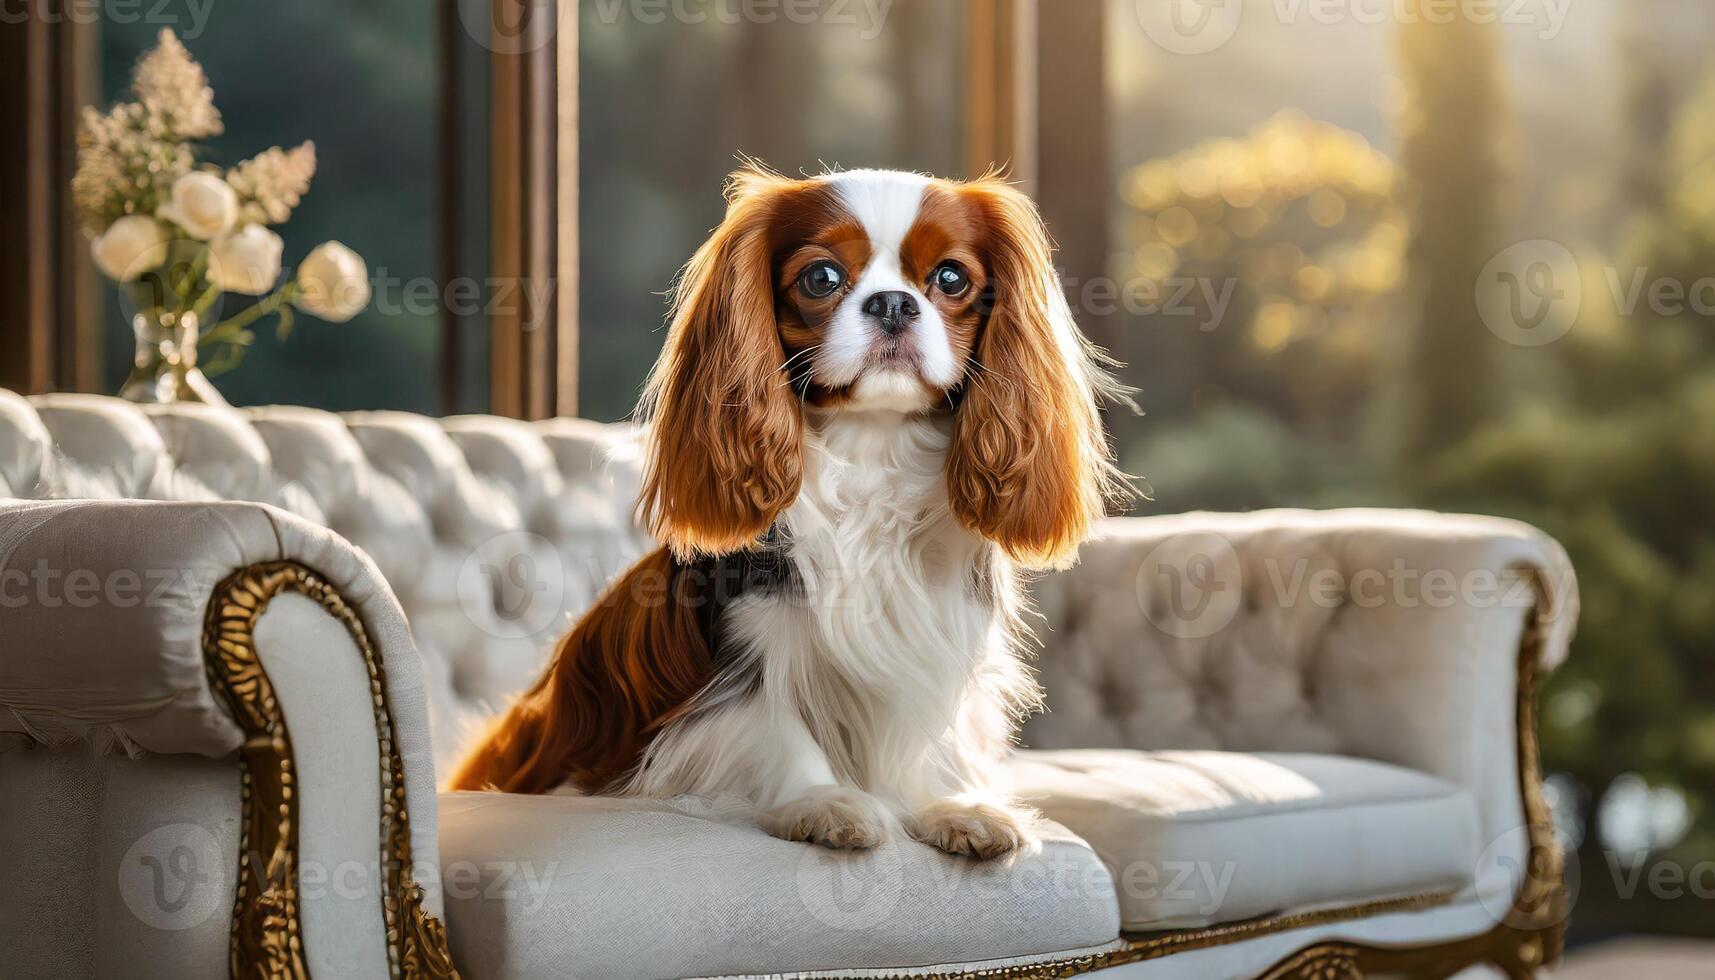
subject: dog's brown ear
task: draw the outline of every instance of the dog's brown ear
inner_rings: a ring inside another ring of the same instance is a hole
[[[990,284],[987,307],[955,419],[946,472],[952,511],[968,528],[998,543],[1016,561],[1030,568],[1061,567],[1071,562],[1112,495],[1124,493],[1102,430],[1097,395],[1119,389],[1098,364],[1099,355],[1079,334],[1051,264],[1051,243],[1031,199],[998,180],[981,180],[960,189],[984,222]]]
[[[774,306],[769,231],[784,196],[798,183],[754,168],[736,173],[729,185],[726,219],[684,268],[675,290],[672,321],[664,349],[647,383],[638,418],[650,425],[647,460],[639,510],[649,530],[681,557],[729,552],[749,547],[796,497],[802,480],[803,411],[782,367],[785,359]]]

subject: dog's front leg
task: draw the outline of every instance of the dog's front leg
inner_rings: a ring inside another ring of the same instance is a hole
[[[768,808],[761,814],[760,823],[769,834],[783,839],[813,843],[832,848],[867,849],[886,843],[895,821],[885,806],[870,794],[838,782],[826,755],[799,718],[795,716],[777,720],[770,726],[779,765],[764,802]]]

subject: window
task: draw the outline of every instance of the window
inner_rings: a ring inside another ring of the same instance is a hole
[[[713,14],[688,21],[666,15],[641,19],[634,4],[581,4],[579,80],[581,236],[579,413],[609,421],[629,415],[664,336],[664,290],[723,214],[722,182],[746,154],[786,173],[818,172],[826,165],[915,169],[944,174],[961,172],[964,166],[962,12],[957,4],[901,4],[878,26],[864,19],[791,21],[783,13],[763,22],[726,22]]]
[[[217,386],[235,404],[297,403],[333,409],[392,408],[430,413],[487,409],[486,341],[480,318],[447,310],[443,249],[454,248],[450,261],[463,268],[481,268],[480,242],[483,194],[481,144],[444,149],[442,98],[473,99],[446,84],[447,53],[440,44],[437,5],[404,0],[355,4],[333,0],[304,0],[292,3],[166,9],[147,16],[125,16],[115,7],[99,25],[100,103],[126,99],[133,65],[165,26],[172,26],[208,74],[226,131],[211,140],[212,161],[227,167],[269,147],[314,140],[319,164],[310,190],[281,232],[288,268],[322,240],[341,240],[368,260],[375,288],[372,306],[347,324],[332,325],[302,316],[283,344],[266,320],[241,368],[217,378]],[[103,391],[116,391],[130,367],[132,340],[112,283],[102,282]],[[445,158],[460,154],[464,226],[448,226]],[[443,376],[447,354],[457,353],[456,393],[449,403]],[[223,303],[225,316],[242,309],[250,299],[228,294]],[[462,47],[480,49],[466,34]]]

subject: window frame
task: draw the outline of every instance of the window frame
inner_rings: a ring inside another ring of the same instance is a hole
[[[459,152],[472,121],[458,106],[466,71],[489,72],[488,284],[502,301],[488,321],[490,412],[525,419],[576,414],[578,357],[578,22],[576,1],[486,0],[495,34],[486,60],[461,56],[460,0],[436,0],[442,62],[438,140],[441,196],[439,270],[444,282],[463,274],[458,246],[461,224],[472,203],[463,198]],[[96,49],[99,26],[67,14],[71,0],[30,0],[31,16],[0,24],[0,64],[7,83],[0,92],[0,124],[25,135],[0,163],[0,196],[22,214],[8,216],[0,243],[0,368],[0,385],[27,393],[55,390],[101,391],[102,343],[98,279],[72,215],[69,190],[77,115],[98,93]],[[1078,4],[1045,20],[1038,18],[1039,0],[966,0],[966,170],[972,176],[996,167],[1038,200],[1078,278],[1099,274],[1106,245],[1106,153],[1093,157],[1086,144],[1102,119],[1101,3]],[[465,343],[459,319],[442,312],[438,382],[445,411],[458,407]],[[1044,75],[1037,66],[1046,58],[1055,69]],[[1071,152],[1073,129],[1085,145]]]

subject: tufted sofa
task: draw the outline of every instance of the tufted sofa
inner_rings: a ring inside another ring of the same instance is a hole
[[[1075,569],[1034,583],[1048,711],[1030,720],[1010,768],[1016,791],[1044,813],[1042,849],[1006,865],[969,863],[909,842],[845,854],[769,839],[724,800],[651,801],[436,793],[436,780],[471,729],[535,674],[553,637],[650,543],[630,521],[638,465],[631,431],[569,418],[545,421],[132,404],[83,394],[24,398],[0,390],[0,977],[281,975],[354,976],[1066,976],[1085,972],[1164,977],[1443,975],[1484,962],[1523,977],[1557,955],[1567,906],[1534,747],[1536,679],[1565,655],[1578,606],[1570,566],[1554,541],[1514,521],[1390,511],[1277,512],[1112,519]]]

